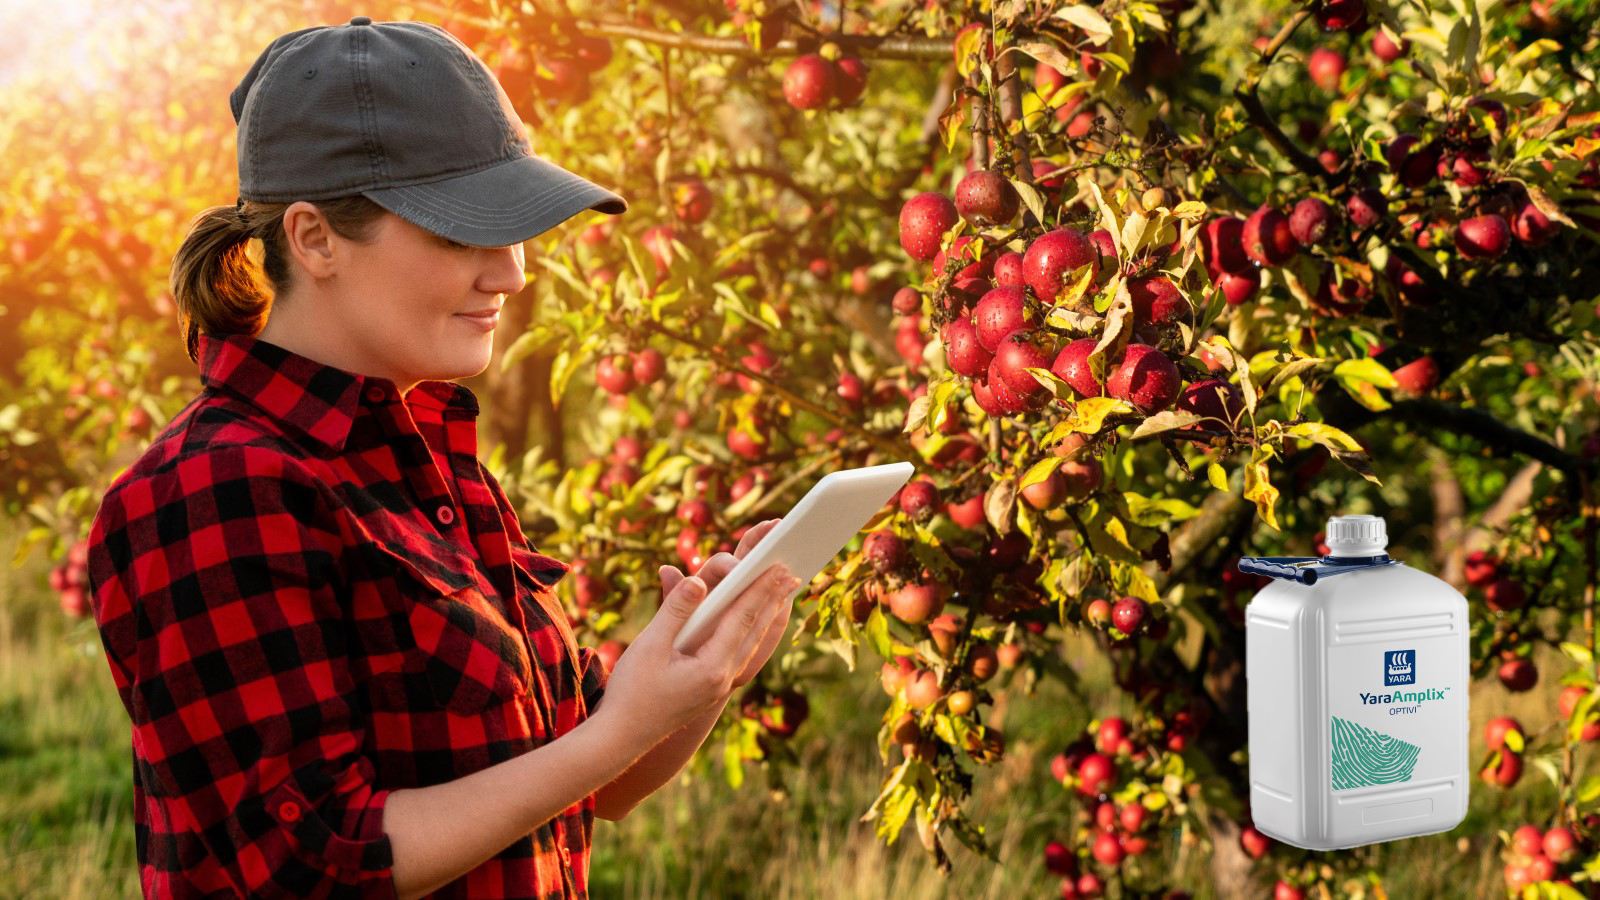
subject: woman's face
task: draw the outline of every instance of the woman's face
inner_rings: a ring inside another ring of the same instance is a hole
[[[372,242],[363,245],[336,237],[324,224],[306,224],[304,216],[285,215],[287,229],[302,229],[299,242],[291,235],[291,252],[300,262],[297,295],[272,313],[262,337],[272,342],[273,321],[280,312],[290,319],[280,331],[293,331],[294,351],[348,371],[392,379],[404,392],[421,380],[450,380],[475,375],[487,368],[503,302],[526,285],[523,245],[487,248],[454,244],[387,211],[376,226]]]

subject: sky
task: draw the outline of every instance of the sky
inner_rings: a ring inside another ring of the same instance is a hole
[[[159,20],[189,14],[193,0],[51,0],[47,4],[36,0],[0,0],[0,88],[6,87],[22,72],[46,67],[68,78],[76,77],[87,85],[93,84],[87,73],[97,39],[106,25],[144,17]]]

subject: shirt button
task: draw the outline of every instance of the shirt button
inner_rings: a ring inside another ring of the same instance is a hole
[[[447,526],[453,523],[455,519],[455,514],[453,509],[446,505],[441,505],[436,511],[436,518],[439,523]]]
[[[291,822],[296,821],[300,818],[301,812],[299,805],[292,801],[286,801],[281,804],[278,810],[279,816],[283,819]]]
[[[570,849],[566,846],[562,846],[560,849],[560,855],[564,865],[571,866],[571,856]]]
[[[386,393],[383,387],[374,386],[366,388],[366,396],[369,401],[375,403],[380,403],[384,401],[386,397]]]

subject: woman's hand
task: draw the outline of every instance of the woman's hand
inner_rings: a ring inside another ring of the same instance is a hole
[[[637,742],[636,751],[643,753],[714,706],[724,704],[737,686],[749,680],[771,654],[788,621],[790,601],[801,585],[782,563],[770,566],[746,588],[718,620],[711,635],[691,653],[680,653],[672,644],[710,588],[700,575],[720,581],[741,557],[722,554],[708,561],[695,576],[685,578],[673,567],[663,567],[663,579],[672,578],[673,584],[657,614],[627,648],[609,676],[605,696],[595,714],[616,721],[618,731]],[[746,554],[775,523],[763,523],[747,531],[739,551]]]
[[[706,582],[708,594],[781,520],[780,518],[762,522],[746,530],[733,554],[721,553],[712,556],[694,574]],[[754,678],[770,658],[786,631],[793,605],[792,593],[787,601],[772,610],[772,615],[761,640],[741,671],[734,678],[733,689],[742,687]],[[676,566],[666,565],[659,569],[664,597],[670,594],[686,576]]]

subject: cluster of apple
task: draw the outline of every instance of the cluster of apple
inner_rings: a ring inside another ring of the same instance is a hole
[[[848,107],[857,104],[865,90],[869,67],[863,59],[854,55],[841,55],[835,45],[829,44],[822,47],[822,52],[805,54],[795,58],[786,69],[782,82],[784,99],[795,109],[810,110],[829,106]]]
[[[48,576],[51,589],[57,592],[62,610],[71,617],[82,618],[90,614],[87,577],[87,541],[79,540],[70,545],[65,559],[52,568]]]
[[[1511,576],[1498,556],[1489,551],[1477,550],[1469,554],[1463,564],[1463,575],[1470,587],[1481,590],[1488,608],[1497,613],[1506,613],[1522,609],[1527,603],[1526,591],[1521,581]],[[1538,683],[1539,673],[1537,666],[1526,654],[1528,647],[1525,643],[1521,648],[1508,647],[1501,650],[1501,662],[1496,671],[1498,679],[1507,690],[1520,693],[1530,690]],[[1502,760],[1501,784],[1513,784],[1520,775],[1520,760]]]
[[[978,610],[1003,622],[1012,621],[1019,613],[1037,608],[1043,599],[1036,586],[1044,565],[1032,557],[1032,540],[1015,530],[1000,535],[988,527],[984,512],[988,489],[982,489],[959,500],[941,497],[939,487],[924,477],[906,484],[890,501],[910,522],[924,524],[940,511],[973,538],[944,544],[944,550],[961,571],[960,590],[984,598]],[[903,539],[887,529],[867,538],[864,547],[866,557],[878,574],[889,579],[890,591],[881,594],[886,610],[910,624],[917,624],[939,614],[950,595],[950,587],[940,584],[927,569],[912,564]],[[878,590],[877,582],[868,582],[868,593]]]
[[[484,26],[464,18],[452,17],[440,25],[482,56],[491,67],[508,98],[525,118],[534,119],[528,100],[537,98],[551,105],[578,104],[588,99],[592,90],[591,79],[612,61],[614,53],[610,41],[602,37],[578,33],[569,20],[552,17],[541,18],[545,27],[540,33],[507,35],[491,47],[486,46],[490,33]]]
[[[1075,841],[1052,840],[1045,848],[1044,863],[1047,870],[1063,877],[1062,897],[1098,897],[1104,885],[1102,874],[1084,871],[1091,859],[1100,865],[1102,873],[1114,872],[1127,858],[1144,856],[1157,840],[1163,818],[1171,814],[1166,795],[1156,790],[1119,802],[1111,795],[1127,793],[1118,789],[1126,776],[1133,776],[1153,759],[1150,748],[1178,734],[1179,725],[1169,730],[1154,719],[1137,728],[1123,717],[1111,716],[1090,723],[1085,734],[1051,759],[1051,776],[1082,799],[1077,815],[1078,823]]]
[[[626,395],[638,387],[651,385],[659,381],[665,371],[665,357],[658,348],[646,347],[638,350],[602,355],[596,365],[595,374],[596,385],[609,394],[615,396]]]
[[[999,253],[972,236],[959,236],[946,252],[942,236],[962,218],[976,228],[1008,225],[1017,214],[1020,200],[1014,185],[996,173],[979,169],[966,175],[957,186],[954,201],[937,191],[924,192],[906,201],[899,218],[901,246],[912,259],[932,263],[935,276],[957,266],[942,311],[953,316],[942,326],[941,336],[949,368],[970,381],[975,402],[989,415],[1000,416],[1043,409],[1052,397],[1027,368],[1049,369],[1069,385],[1078,398],[1107,395],[1125,400],[1146,416],[1170,407],[1180,398],[1181,376],[1171,358],[1143,337],[1159,338],[1151,329],[1175,323],[1190,307],[1178,286],[1162,274],[1141,275],[1128,281],[1136,335],[1119,360],[1109,361],[1103,384],[1092,375],[1087,359],[1099,341],[1081,337],[1062,346],[1044,326],[1041,310],[1081,299],[1071,286],[1082,277],[1092,280],[1119,263],[1115,243],[1107,231],[1086,234],[1071,227],[1056,228],[1034,238],[1023,249]],[[1231,404],[1210,388],[1194,386],[1184,405],[1215,405],[1225,416]],[[904,315],[921,304],[909,287],[896,296],[895,309]],[[1170,202],[1170,194],[1158,187],[1139,200],[1152,211]]]
[[[807,697],[793,686],[771,691],[759,681],[752,681],[740,696],[740,714],[745,718],[756,720],[761,726],[766,735],[781,739],[791,738],[809,717],[810,707]]]
[[[1497,258],[1509,248],[1512,238],[1531,246],[1540,246],[1554,237],[1560,227],[1518,182],[1501,181],[1487,166],[1496,140],[1504,136],[1511,121],[1505,106],[1498,98],[1473,96],[1443,119],[1437,135],[1430,137],[1412,132],[1400,132],[1384,146],[1384,163],[1395,178],[1395,188],[1406,190],[1426,188],[1437,179],[1477,193],[1463,200],[1473,214],[1463,217],[1441,208],[1433,217],[1418,215],[1407,227],[1420,248],[1433,247],[1446,235],[1461,256],[1472,260]],[[1371,183],[1379,168],[1365,165],[1355,168],[1370,186],[1352,183],[1345,198],[1347,224],[1359,229],[1379,225],[1387,215],[1387,199]],[[1325,31],[1363,32],[1371,26],[1362,0],[1329,0],[1318,7],[1315,15]],[[1307,74],[1312,83],[1326,91],[1337,91],[1349,63],[1344,53],[1330,46],[1320,46],[1306,57]],[[1394,63],[1410,51],[1410,43],[1384,27],[1373,30],[1370,45],[1378,66]],[[1429,304],[1437,299],[1404,264],[1391,257],[1388,274],[1397,281],[1403,301]],[[1338,151],[1323,148],[1317,158],[1329,172],[1337,171],[1345,163]],[[1530,12],[1531,21],[1553,26],[1547,3],[1529,4],[1545,8],[1539,13]],[[1312,140],[1319,129],[1313,122],[1301,137]],[[1257,39],[1258,48],[1265,46],[1266,36]]]
[[[1543,831],[1536,825],[1524,824],[1511,833],[1503,856],[1505,860],[1504,877],[1507,890],[1520,897],[1525,886],[1542,882],[1550,882],[1574,888],[1572,873],[1580,869],[1579,860],[1593,848],[1566,825],[1557,825]],[[1600,819],[1591,814],[1588,823],[1591,828]]]
[[[1242,572],[1238,567],[1240,556],[1236,555],[1227,559],[1222,566],[1219,576],[1222,588],[1223,598],[1220,607],[1233,623],[1240,626],[1244,626],[1244,608],[1255,593],[1271,581],[1270,577]]]
[[[992,699],[982,686],[1002,669],[1015,666],[1018,655],[1011,651],[1002,652],[982,641],[959,642],[963,619],[952,615],[939,617],[928,629],[937,659],[918,656],[897,656],[882,665],[879,676],[886,695],[902,700],[905,708],[893,721],[885,724],[890,742],[901,746],[903,756],[931,763],[950,746],[933,737],[932,717],[941,713],[959,717],[973,716],[977,706]],[[965,752],[978,763],[990,763],[1004,756],[1004,734],[992,727],[967,730]]]
[[[1526,747],[1526,733],[1519,721],[1509,715],[1490,719],[1485,726],[1485,740],[1488,752],[1484,763],[1480,768],[1480,777],[1484,783],[1503,788],[1512,786],[1521,778],[1524,768],[1522,755]]]
[[[1497,556],[1487,551],[1479,550],[1469,554],[1464,563],[1463,574],[1469,585],[1481,589],[1488,607],[1495,612],[1507,612],[1521,609],[1526,604],[1526,592],[1521,582],[1506,572],[1502,563]]]
[[[761,48],[769,48],[787,34],[795,4],[787,0],[725,0],[725,5],[731,13],[730,21],[735,27],[755,32]]]

